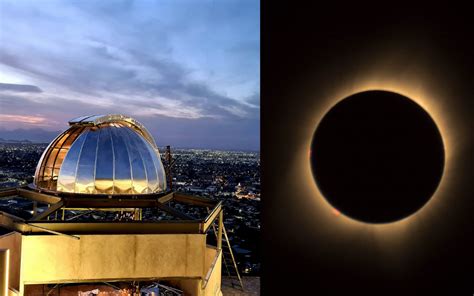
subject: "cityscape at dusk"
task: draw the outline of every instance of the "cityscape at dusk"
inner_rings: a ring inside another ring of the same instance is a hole
[[[224,222],[237,257],[240,270],[244,275],[259,275],[260,269],[260,243],[259,239],[261,227],[260,216],[261,207],[260,196],[260,154],[255,152],[224,151],[195,149],[175,149],[172,154],[175,160],[172,173],[173,189],[179,192],[203,196],[223,201],[226,213]],[[0,143],[0,189],[22,186],[26,186],[32,183],[35,169],[39,159],[47,144],[23,143]],[[30,203],[22,204],[13,204],[7,200],[0,200],[0,210],[16,211],[25,218],[31,216],[28,212]],[[182,207],[183,212],[197,217],[203,214],[195,209]],[[93,213],[82,217],[83,221],[93,220]],[[153,213],[148,213],[152,219]]]

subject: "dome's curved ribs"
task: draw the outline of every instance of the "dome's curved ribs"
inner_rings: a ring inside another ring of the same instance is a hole
[[[78,161],[88,130],[84,128],[78,136],[76,140],[72,143],[69,149],[61,166],[58,177],[57,190],[65,192],[74,192],[74,190],[76,179]]]
[[[114,160],[115,166],[114,170],[115,174],[114,184],[115,188],[114,192],[120,194],[129,193],[131,186],[131,171],[129,158],[128,151],[121,132],[121,128],[118,126],[112,129],[112,135],[114,144],[115,162]]]
[[[100,129],[97,152],[95,170],[95,186],[96,192],[101,193],[113,194],[113,161],[113,151],[112,142],[110,134],[110,129],[113,127],[107,126]]]
[[[45,163],[48,159],[52,149],[63,135],[68,131],[66,130],[55,138],[47,147],[43,153],[38,163],[35,173],[35,185],[36,183],[37,187],[44,178],[44,175]]]
[[[161,156],[158,148],[156,147],[152,147],[156,156],[157,161],[156,165],[158,180],[162,183],[159,185],[162,190],[166,190],[167,185],[166,180],[166,176],[163,164],[161,160]]]
[[[111,145],[112,159],[112,194],[116,193],[115,192],[115,154],[114,143],[112,135],[112,129],[116,127],[110,126],[109,129],[109,133]]]
[[[149,182],[148,173],[146,168],[146,164],[143,157],[141,149],[144,146],[138,146],[137,144],[137,150],[139,154],[144,170],[146,183],[146,188],[145,193],[151,193],[153,192],[149,185],[150,184]],[[135,143],[139,144],[140,138],[135,137]]]
[[[158,156],[157,149],[147,145],[147,147],[150,152],[154,166],[158,182],[158,188],[156,189],[160,189],[165,190],[166,188],[165,182],[163,182],[163,178],[164,176],[158,172],[158,168],[160,167],[161,162],[162,161],[158,159]]]
[[[107,123],[126,123],[135,129],[155,148],[158,148],[153,138],[149,132],[141,123],[134,119],[130,117],[120,114],[110,114],[108,115],[98,115],[84,116],[70,120],[69,123],[71,126],[76,125],[96,126]]]
[[[125,146],[124,144],[127,154],[129,163],[130,173],[130,187],[127,189],[128,193],[136,193],[134,189],[134,182],[135,184],[133,166],[131,153],[130,152],[129,145],[128,141],[125,140],[125,138],[128,138],[126,130],[126,126],[125,128],[122,124],[118,124],[121,126],[119,130],[121,135],[122,141],[123,139]]]
[[[92,174],[93,172],[93,193],[97,193],[96,181],[97,181],[96,175],[97,163],[98,156],[98,152],[100,137],[103,132],[103,129],[98,129],[97,133],[97,138],[96,142],[95,153],[94,152],[95,157],[93,169]]]
[[[79,193],[94,193],[95,187],[95,183],[93,179],[95,161],[96,159],[96,150],[97,144],[98,134],[97,130],[89,129],[86,137],[84,141],[78,161],[76,177],[75,190],[74,192]]]
[[[141,137],[138,137],[136,141],[140,143],[139,148],[145,167],[145,169],[147,176],[149,191],[149,193],[152,193],[156,191],[159,187],[158,176],[156,172],[154,160],[153,162],[153,156],[149,148],[150,146],[148,142],[140,136]],[[136,133],[135,131],[131,131],[131,132]]]
[[[67,152],[71,144],[76,137],[79,129],[79,134],[84,128],[81,127],[69,129],[64,132],[51,143],[54,145],[49,145],[47,149],[43,155],[47,157],[40,161],[41,167],[37,178],[40,183],[34,183],[41,186],[38,187],[44,188],[50,190],[57,190],[57,184],[60,168]],[[47,176],[49,180],[45,180],[45,171],[48,172]]]
[[[150,193],[149,182],[145,163],[142,156],[141,150],[140,148],[147,143],[140,141],[140,136],[134,131],[130,129],[126,128],[125,130],[129,141],[128,140],[129,147],[133,153],[132,154],[133,159],[132,162],[132,168],[135,167],[138,169],[132,169],[132,173],[134,178],[135,183],[135,176],[137,173],[142,172],[145,178],[140,179],[143,184],[142,185],[138,184],[133,186],[135,190],[139,188],[138,193]],[[140,176],[137,177],[140,178]],[[141,167],[141,171],[140,170]]]
[[[76,138],[82,131],[85,128],[79,127],[72,130],[59,140],[57,144],[60,144],[60,146],[54,160],[52,168],[52,182],[48,189],[53,190],[57,190],[57,181],[59,177],[59,173],[61,166],[70,147]],[[55,144],[55,149],[57,146]],[[53,178],[56,177],[56,180]]]
[[[80,117],[76,122],[71,121],[71,127],[53,140],[49,147],[42,155],[42,160],[35,173],[37,187],[62,192],[89,194],[147,194],[161,191],[166,187],[164,167],[161,161],[159,151],[146,137],[142,129],[137,128],[134,120],[119,115],[115,117],[91,116]],[[42,181],[47,174],[51,180]],[[49,171],[45,171],[46,166]],[[53,176],[56,180],[52,181]]]
[[[131,185],[129,189],[131,194],[135,193],[139,193],[135,191],[136,184],[135,177],[135,172],[133,164],[133,158],[131,149],[130,144],[130,139],[127,132],[127,127],[123,126],[124,125],[120,124],[120,132],[121,136],[124,140],[125,146],[127,153],[129,162],[130,170],[130,175]]]

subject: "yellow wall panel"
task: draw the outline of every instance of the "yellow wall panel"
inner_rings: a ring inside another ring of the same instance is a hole
[[[205,277],[205,235],[199,234],[180,235],[168,234],[158,235],[82,235],[80,241],[65,236],[51,235],[23,236],[22,249],[22,281],[26,284],[30,283],[69,282],[88,281],[102,279],[132,279],[162,277]]]

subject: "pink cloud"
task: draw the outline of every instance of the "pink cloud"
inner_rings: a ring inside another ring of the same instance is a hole
[[[4,114],[0,114],[0,122],[19,123],[24,124],[43,125],[47,125],[47,118],[39,116],[25,115]]]

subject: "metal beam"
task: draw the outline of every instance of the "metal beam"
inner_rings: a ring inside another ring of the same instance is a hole
[[[217,217],[222,211],[222,202],[220,201],[217,205],[206,218],[204,221],[203,226],[203,230],[202,228],[203,233],[206,233],[209,228],[213,223]]]
[[[78,208],[64,207],[63,210],[68,211],[94,211],[113,212],[118,212],[122,211],[127,212],[135,211],[137,209],[135,208],[89,208]]]
[[[50,229],[35,225],[26,223],[27,226],[37,228],[44,231],[45,232],[51,233],[53,234],[60,235],[72,238],[79,240],[80,238],[79,236],[71,235],[55,231]]]
[[[39,221],[45,218],[51,214],[55,212],[61,208],[65,205],[64,201],[61,200],[55,204],[51,205],[48,209],[41,213],[31,218],[30,221]]]
[[[57,192],[58,197],[66,198],[95,199],[107,199],[111,200],[118,199],[155,199],[160,198],[172,193],[168,192],[153,193],[141,194],[93,194],[79,193],[61,192]]]
[[[172,200],[174,197],[174,193],[168,193],[168,194],[162,197],[158,198],[158,201],[161,203],[165,203]]]
[[[18,192],[17,188],[7,188],[9,189],[0,190],[0,197],[3,197],[17,195],[18,193]]]
[[[60,201],[61,199],[62,198],[53,195],[41,193],[34,191],[26,189],[20,188],[18,188],[18,195],[19,195],[28,199],[39,202],[44,203],[50,204],[54,204]]]
[[[223,224],[223,214],[221,210],[219,213],[218,227],[218,231],[217,246],[218,250],[222,250],[222,242]]]
[[[199,234],[202,224],[197,221],[180,221],[146,222],[66,222],[44,221],[35,222],[31,221],[27,223],[23,220],[4,212],[0,212],[0,225],[5,228],[25,234],[44,233],[53,233],[62,235],[73,234]]]
[[[166,195],[158,198],[129,198],[131,197],[123,198],[92,198],[88,197],[86,198],[80,197],[72,198],[64,198],[67,202],[68,207],[75,208],[138,208],[155,207],[157,203],[164,203],[169,201],[173,199],[173,192]]]
[[[217,202],[213,200],[207,198],[189,195],[187,195],[179,193],[174,193],[173,199],[178,202],[180,202],[194,205],[199,206],[204,206],[208,207],[211,206],[215,206]]]
[[[86,198],[65,198],[68,208],[138,208],[155,207],[158,202],[157,199],[110,199]]]
[[[200,232],[201,223],[194,221],[177,221],[155,222],[87,222],[64,222],[42,221],[40,222],[31,222],[26,225],[23,232],[37,233],[46,232],[45,230],[59,232],[65,234],[199,234]]]
[[[163,204],[159,202],[156,202],[156,207],[172,215],[184,220],[195,220],[195,218],[181,212],[173,208]]]
[[[22,233],[24,230],[24,220],[15,216],[9,214],[4,212],[0,211],[0,225],[5,228],[14,231]]]

